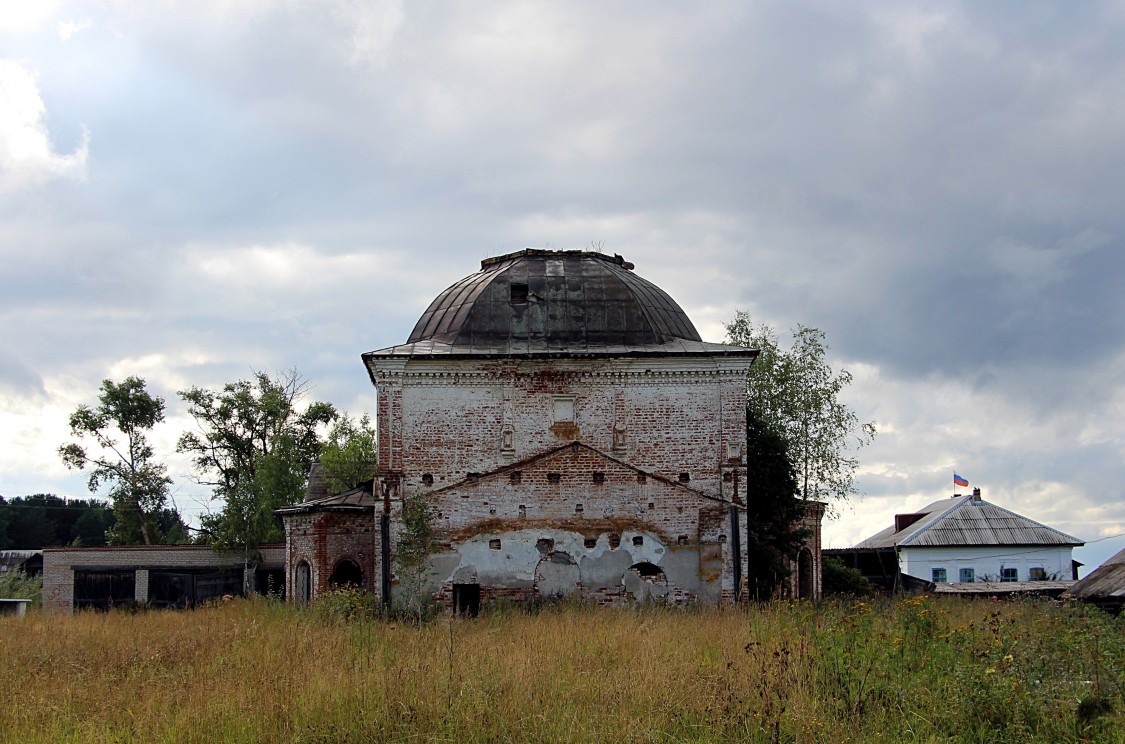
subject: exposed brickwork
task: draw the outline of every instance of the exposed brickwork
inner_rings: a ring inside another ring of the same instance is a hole
[[[378,525],[372,521],[370,512],[334,512],[322,511],[285,517],[285,535],[286,595],[295,598],[299,597],[296,582],[298,562],[307,561],[311,569],[310,598],[314,599],[330,587],[330,579],[334,570],[341,561],[351,561],[357,565],[362,573],[362,587],[375,591],[378,566]]]

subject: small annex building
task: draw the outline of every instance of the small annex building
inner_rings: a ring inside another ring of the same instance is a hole
[[[978,487],[970,494],[936,501],[917,511],[895,515],[895,523],[848,549],[825,551],[850,566],[858,569],[877,586],[888,591],[934,590],[940,593],[995,594],[1029,591],[1059,594],[1077,578],[1077,565],[1072,558],[1072,549],[1085,543],[1072,536],[984,500]]]
[[[285,525],[287,594],[296,601],[310,601],[336,583],[359,583],[390,603],[400,584],[393,557],[403,530],[403,502],[420,497],[429,505],[438,546],[426,563],[424,592],[449,609],[474,613],[483,601],[571,596],[610,605],[635,600],[717,603],[737,599],[745,587],[746,374],[757,350],[703,341],[682,308],[663,290],[637,275],[623,258],[594,252],[529,249],[481,261],[481,269],[444,290],[426,309],[405,343],[361,355],[376,392],[380,473],[374,481],[342,494],[329,494],[315,469],[305,502],[280,510]],[[811,503],[804,518],[810,534],[787,588],[790,596],[819,597],[821,504]]]
[[[203,545],[163,545],[76,547],[52,547],[43,549],[43,609],[47,612],[67,612],[86,609],[100,610],[136,606],[175,609],[186,609],[221,600],[225,596],[243,596],[251,592],[281,596],[283,589],[283,546],[276,544],[259,545],[252,561],[245,561],[239,554],[217,551]]]

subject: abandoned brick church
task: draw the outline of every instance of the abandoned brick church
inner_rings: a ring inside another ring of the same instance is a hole
[[[526,250],[482,261],[480,270],[443,291],[423,313],[406,343],[362,355],[377,394],[379,473],[374,482],[345,493],[331,494],[315,469],[305,502],[283,509],[287,595],[295,601],[310,601],[335,584],[356,582],[389,603],[400,586],[393,557],[402,532],[402,499],[420,495],[430,502],[438,545],[426,562],[427,593],[448,608],[472,612],[493,598],[520,600],[570,595],[609,605],[644,599],[677,603],[735,601],[745,588],[745,436],[746,374],[756,351],[703,341],[684,312],[666,292],[638,276],[623,258],[593,252]],[[821,505],[812,505],[805,518],[810,533],[787,588],[793,597],[819,595]]]

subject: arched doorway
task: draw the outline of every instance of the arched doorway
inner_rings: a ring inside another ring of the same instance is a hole
[[[329,579],[329,586],[336,587],[354,586],[359,587],[363,585],[363,575],[361,570],[357,563],[350,559],[341,559],[336,565]]]
[[[648,562],[642,562],[631,565],[621,579],[627,593],[638,601],[646,601],[651,600],[664,601],[668,594],[668,583],[666,575],[660,567]]]
[[[815,599],[815,595],[813,583],[813,563],[811,551],[805,548],[800,551],[798,558],[798,599]]]
[[[302,560],[297,564],[296,571],[296,580],[295,595],[298,602],[302,604],[307,604],[311,598],[311,572],[309,562]]]

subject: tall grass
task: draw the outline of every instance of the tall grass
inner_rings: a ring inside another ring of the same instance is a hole
[[[36,616],[0,619],[0,739],[7,741],[483,741],[687,741],[835,742],[850,741],[1125,741],[1125,623],[1093,610],[1034,602],[997,603],[924,598],[875,603],[777,604],[746,610],[593,610],[580,607],[548,608],[534,615],[511,609],[472,620],[443,618],[420,626],[293,608],[259,599],[193,611]]]

